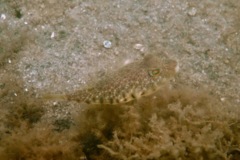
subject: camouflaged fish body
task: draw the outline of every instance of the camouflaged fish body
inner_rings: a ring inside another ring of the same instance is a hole
[[[70,94],[65,95],[65,99],[72,101],[83,102],[93,104],[114,104],[125,103],[141,97],[149,95],[153,93],[159,89],[165,82],[175,75],[176,71],[177,65],[176,61],[171,60],[167,58],[160,58],[156,56],[152,55],[148,55],[141,61],[137,61],[129,64],[120,69],[115,72],[106,75],[104,78],[100,80],[91,87],[81,90],[75,92]]]

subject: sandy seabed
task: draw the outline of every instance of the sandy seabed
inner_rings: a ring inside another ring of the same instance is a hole
[[[0,159],[7,160],[17,160],[88,159],[99,159],[169,160],[175,159],[188,160],[201,159],[238,160],[240,156],[240,56],[240,4],[237,0],[201,1],[180,0],[116,1],[104,0],[100,1],[86,0],[37,0],[33,1],[15,0],[0,0]],[[41,95],[71,93],[77,90],[90,86],[110,72],[116,72],[126,64],[142,59],[146,54],[154,54],[159,56],[163,54],[177,61],[180,69],[174,80],[154,94],[128,104],[110,105],[90,105],[63,100],[43,99]],[[103,46],[106,41],[111,42],[111,46]]]

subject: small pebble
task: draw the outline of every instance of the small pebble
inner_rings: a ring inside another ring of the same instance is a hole
[[[188,11],[188,15],[193,16],[195,16],[197,12],[196,8],[192,7],[194,8],[192,8]]]
[[[103,42],[103,45],[104,47],[109,49],[110,48],[111,48],[112,43],[110,41],[106,40]]]
[[[226,64],[229,64],[229,60],[225,59],[227,60],[224,60],[225,65]]]
[[[134,49],[139,50],[142,52],[144,52],[145,49],[143,45],[141,44],[135,44],[134,47]]]
[[[128,59],[124,62],[124,65],[126,65],[130,63],[132,62],[130,61],[132,60]]]
[[[1,14],[0,18],[4,20],[6,19],[6,15],[5,14]]]
[[[237,99],[236,102],[239,103],[240,103],[240,99]],[[0,86],[1,86],[1,85],[0,84]]]
[[[223,97],[219,99],[223,102],[225,101],[225,98]]]
[[[141,44],[135,44],[134,47],[135,49],[139,50],[144,46]]]
[[[55,33],[53,31],[51,34],[51,38],[54,38],[55,37]]]

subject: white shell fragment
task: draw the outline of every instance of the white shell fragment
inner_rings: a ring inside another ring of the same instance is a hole
[[[51,38],[52,40],[55,36],[55,33],[53,31],[51,34]]]
[[[112,44],[111,41],[107,40],[106,39],[103,43],[103,46],[106,48],[111,48]]]
[[[6,15],[5,14],[1,14],[0,18],[4,20],[6,19]]]
[[[135,44],[134,47],[134,49],[138,50],[142,52],[144,52],[145,49],[143,45],[141,44]]]

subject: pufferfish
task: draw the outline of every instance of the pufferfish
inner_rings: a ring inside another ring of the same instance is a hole
[[[150,95],[159,90],[163,84],[164,84],[174,77],[174,76],[178,70],[178,65],[176,61],[165,57],[161,58],[155,55],[150,54],[145,56],[143,60],[136,61],[128,64],[116,71],[108,74],[98,81],[89,87],[76,91],[72,93],[59,95],[51,95],[50,98],[57,98],[64,99],[70,101],[75,101],[80,103],[84,102],[88,104],[120,104],[125,103],[141,98],[141,97]]]

